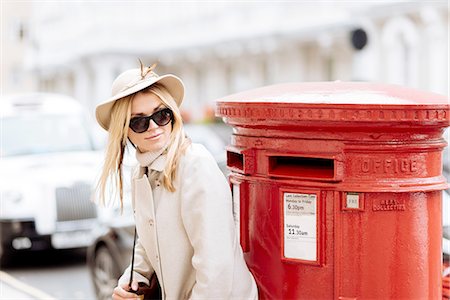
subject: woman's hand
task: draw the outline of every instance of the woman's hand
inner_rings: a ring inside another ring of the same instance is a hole
[[[114,289],[112,297],[113,300],[132,299],[141,299],[135,293],[129,292],[130,288],[129,283],[125,283],[120,286],[118,286]],[[131,286],[134,291],[138,291],[138,282],[134,281],[133,281]]]

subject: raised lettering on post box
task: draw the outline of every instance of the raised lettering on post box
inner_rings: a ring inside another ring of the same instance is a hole
[[[283,192],[283,211],[284,243],[283,247],[284,251],[284,258],[313,262],[317,262],[317,204],[318,197],[316,193],[303,193]]]

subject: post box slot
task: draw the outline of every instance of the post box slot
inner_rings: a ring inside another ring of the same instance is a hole
[[[243,170],[244,166],[244,161],[243,154],[235,153],[236,152],[227,151],[227,163],[228,167],[230,167],[235,168],[239,170]]]
[[[303,157],[277,156],[269,156],[269,175],[275,176],[297,178],[327,179],[335,179],[335,166],[334,159]]]

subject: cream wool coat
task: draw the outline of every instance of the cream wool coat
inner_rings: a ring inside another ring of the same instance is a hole
[[[156,272],[163,292],[163,299],[257,299],[257,288],[253,277],[246,265],[238,239],[232,213],[232,199],[229,186],[212,156],[202,145],[192,144],[180,160],[175,181],[176,192],[170,193],[156,180],[153,191],[145,172],[145,168],[140,167],[133,177],[133,203],[138,239],[135,252],[134,279],[148,283],[150,275]],[[162,154],[150,164],[149,170],[162,171],[167,157]],[[130,266],[119,280],[119,285],[129,281]]]

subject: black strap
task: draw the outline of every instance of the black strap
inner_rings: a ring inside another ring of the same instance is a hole
[[[134,263],[135,255],[135,248],[137,236],[137,230],[135,226],[134,237],[132,253],[131,268],[130,275],[129,286],[131,289],[131,285],[133,280]]]
[[[135,250],[137,235],[137,230],[135,225],[134,236],[133,246],[132,253],[131,268],[130,273],[129,286],[131,289],[131,285],[133,280],[134,266],[135,254]],[[145,173],[148,174],[148,167],[145,167]]]

